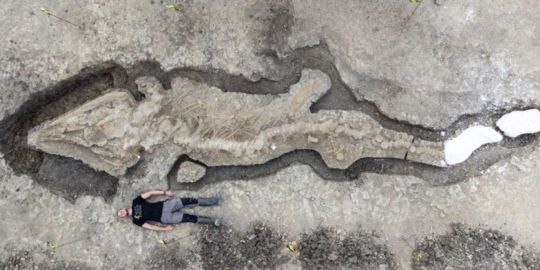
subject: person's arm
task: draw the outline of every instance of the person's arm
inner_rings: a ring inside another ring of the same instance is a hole
[[[173,194],[170,190],[168,191],[149,191],[140,195],[144,199],[146,199],[152,196],[166,195],[167,196],[172,197],[173,195]]]
[[[143,228],[155,231],[170,231],[174,229],[174,226],[172,225],[168,225],[165,227],[158,226],[147,223],[144,223],[142,226]]]

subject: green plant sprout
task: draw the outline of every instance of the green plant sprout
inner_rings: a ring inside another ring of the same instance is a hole
[[[48,9],[41,7],[40,10],[49,16],[55,17],[56,18],[62,21],[79,28],[82,29],[82,27],[64,19],[57,16],[51,13]]]
[[[166,5],[167,8],[175,11],[181,11],[182,9],[183,8],[173,5]]]

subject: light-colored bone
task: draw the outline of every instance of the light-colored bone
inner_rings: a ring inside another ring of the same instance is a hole
[[[382,157],[403,158],[410,145],[397,143],[389,147],[390,138],[400,138],[404,141],[412,141],[411,135],[382,128],[376,121],[361,112],[351,111],[320,111],[314,114],[309,112],[309,107],[330,89],[330,78],[321,71],[305,69],[302,73],[300,81],[291,87],[290,93],[273,96],[252,95],[240,93],[227,93],[215,88],[183,78],[172,79],[172,90],[165,91],[157,79],[150,77],[143,77],[136,80],[140,91],[146,93],[146,99],[137,103],[128,91],[118,90],[103,95],[43,125],[40,129],[29,135],[29,144],[44,151],[81,160],[92,167],[115,176],[123,175],[127,168],[137,163],[141,151],[173,151],[172,155],[178,156],[186,154],[210,166],[260,164],[295,149],[312,149],[318,151],[330,167],[345,168],[357,159],[365,157]],[[330,137],[332,141],[321,139],[317,143],[305,139],[307,134],[321,138]],[[173,144],[179,147],[160,147]],[[371,141],[377,146],[372,148]]]

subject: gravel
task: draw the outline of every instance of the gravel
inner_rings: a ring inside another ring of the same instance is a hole
[[[517,241],[499,231],[491,229],[476,228],[472,228],[462,224],[452,224],[450,233],[433,238],[428,237],[418,244],[413,255],[413,269],[527,269],[540,269],[539,253],[520,246]]]
[[[33,257],[34,252],[29,249],[22,250],[14,249],[6,249],[3,251],[9,254],[4,260],[0,261],[0,268],[5,270],[10,269],[26,269],[55,270],[61,269],[80,270],[86,270],[92,269],[83,264],[78,262],[58,260],[54,259],[54,252],[52,251],[41,252],[46,255],[47,260],[42,259],[38,260]]]
[[[299,258],[304,269],[398,269],[398,266],[394,260],[393,256],[386,247],[377,243],[375,236],[361,231],[357,233],[345,235],[333,229],[327,228],[322,228],[312,233],[304,235],[298,249],[300,254]]]
[[[200,234],[198,238],[201,243],[201,247],[200,254],[202,258],[203,269],[207,270],[214,269],[275,269],[280,265],[289,261],[289,257],[285,256],[282,251],[285,247],[284,241],[285,235],[277,232],[269,227],[261,223],[256,223],[248,230],[244,232],[235,232],[232,228],[224,227],[207,231]]]

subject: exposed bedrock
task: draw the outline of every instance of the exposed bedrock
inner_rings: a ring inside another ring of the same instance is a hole
[[[203,177],[205,175],[206,171],[206,167],[203,167],[205,166],[190,161],[186,161],[181,164],[178,173],[177,178],[177,182],[182,183],[193,183],[197,181]]]
[[[36,127],[28,137],[28,144],[48,153],[70,157],[80,160],[97,170],[104,171],[114,176],[122,175],[139,161],[142,152],[166,151],[178,157],[185,154],[210,166],[225,165],[243,165],[260,164],[296,149],[311,149],[319,152],[329,167],[345,169],[358,159],[372,157],[403,159],[412,146],[413,136],[406,133],[386,129],[366,114],[356,111],[328,111],[310,112],[310,106],[331,88],[330,78],[320,70],[304,69],[298,83],[292,85],[288,93],[277,95],[252,95],[241,93],[228,93],[216,88],[184,78],[173,79],[171,83],[172,90],[166,91],[155,77],[143,77],[136,80],[140,91],[146,98],[138,103],[128,90],[115,89],[53,120]],[[442,147],[441,143],[424,143],[413,148],[413,156],[417,161],[441,165]]]
[[[463,2],[458,4],[448,0],[437,6],[433,1],[425,1],[419,6],[406,4],[402,1],[387,1],[383,2],[348,0],[339,1],[340,5],[330,5],[324,1],[312,0],[294,1],[295,23],[289,43],[294,48],[317,44],[321,39],[327,42],[343,81],[358,95],[373,103],[389,118],[429,128],[446,129],[463,115],[474,115],[503,108],[507,110],[521,105],[537,107],[540,102],[538,58],[540,60],[540,51],[535,49],[540,41],[540,36],[537,25],[529,23],[540,19],[539,6],[532,1],[521,1],[511,6],[495,5],[488,1]]]

